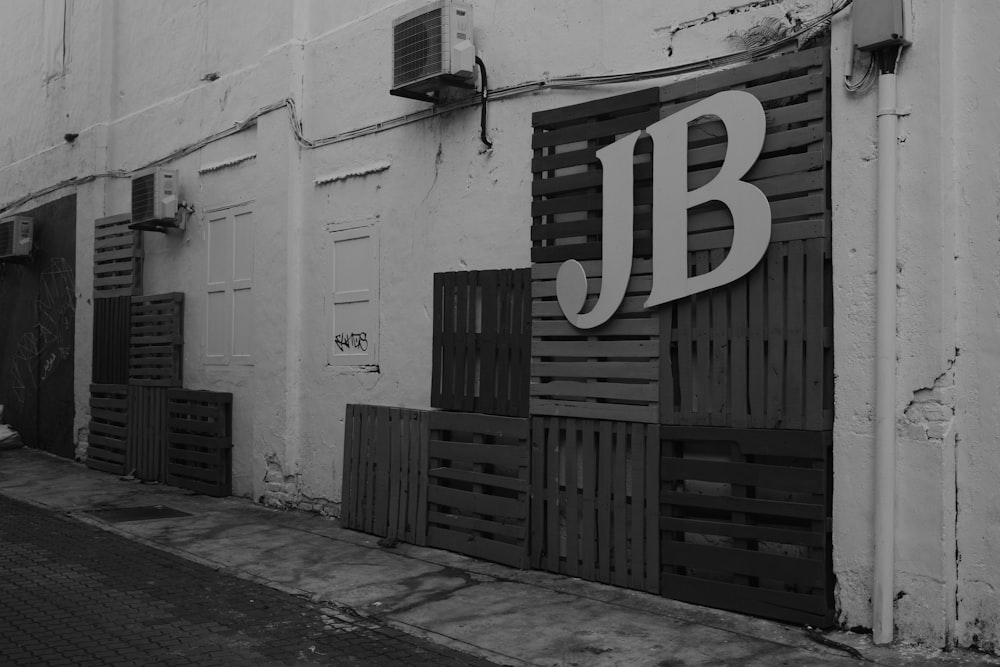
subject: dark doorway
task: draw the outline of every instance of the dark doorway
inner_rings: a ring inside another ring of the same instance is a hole
[[[4,407],[2,421],[17,430],[25,444],[69,458],[74,455],[75,445],[73,434],[74,408],[74,377],[76,196],[71,195],[22,213],[34,220],[34,251],[30,261],[22,264],[0,263],[0,402]]]

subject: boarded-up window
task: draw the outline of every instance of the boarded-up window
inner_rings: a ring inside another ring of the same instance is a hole
[[[253,320],[252,285],[254,246],[254,225],[252,212],[245,206],[217,211],[209,214],[207,227],[208,255],[207,305],[205,343],[205,362],[211,364],[247,365],[252,363],[252,343],[251,336]]]
[[[327,297],[326,309],[329,333],[328,366],[375,366],[378,362],[378,247],[377,230],[373,223],[348,228],[336,227],[330,233],[331,282]]]

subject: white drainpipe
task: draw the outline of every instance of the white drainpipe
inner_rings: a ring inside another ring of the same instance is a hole
[[[877,257],[877,301],[875,440],[875,491],[873,611],[873,639],[876,644],[891,643],[893,638],[896,441],[896,292],[897,287],[896,244],[897,136],[896,77],[895,72],[880,74],[878,90],[878,180]]]

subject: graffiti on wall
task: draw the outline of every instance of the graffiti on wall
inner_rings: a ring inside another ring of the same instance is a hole
[[[334,342],[337,347],[339,352],[343,352],[353,350],[358,350],[365,353],[368,349],[368,337],[367,332],[340,333],[335,335]]]
[[[29,394],[34,391],[64,363],[72,357],[75,313],[74,284],[74,271],[65,258],[58,257],[50,259],[41,273],[40,287],[37,306],[38,320],[34,326],[22,333],[17,342],[11,369],[11,389],[18,407],[23,409]]]

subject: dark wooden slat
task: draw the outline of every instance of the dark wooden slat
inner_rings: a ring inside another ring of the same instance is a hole
[[[675,599],[746,613],[758,615],[803,625],[825,627],[830,624],[831,616],[824,596],[792,593],[778,590],[732,584],[697,578],[663,574],[661,578],[662,595]]]
[[[825,569],[823,562],[765,553],[747,550],[671,541],[668,548],[663,547],[662,562],[666,564],[694,567],[697,571],[737,572],[752,576],[764,577],[805,586],[821,586]]]
[[[784,394],[785,342],[784,338],[785,318],[784,258],[779,248],[770,247],[765,260],[767,265],[767,354],[766,406],[767,424],[771,428],[784,426],[785,416],[782,412],[784,405]]]
[[[506,297],[499,289],[500,271],[481,271],[480,278],[482,293],[481,315],[482,321],[480,344],[480,384],[475,411],[491,415],[496,411],[497,395],[497,374],[506,372],[505,365],[497,363],[497,342],[500,335],[497,307],[499,298]]]
[[[625,423],[617,423],[615,427],[615,440],[612,455],[613,480],[612,499],[613,514],[612,518],[614,553],[614,584],[621,586],[628,586],[628,561],[626,551],[619,546],[625,545],[628,539],[627,522],[628,518],[626,482],[627,478],[627,442],[629,425]]]
[[[644,520],[646,494],[644,473],[646,442],[646,425],[631,424],[631,443],[628,460],[631,470],[631,502],[629,522],[629,540],[632,546],[630,554],[627,584],[628,588],[643,590],[645,582],[643,578],[645,549]],[[623,522],[626,518],[624,514],[618,519]],[[655,540],[655,535],[650,537]]]
[[[428,512],[428,523],[456,529],[459,531],[488,533],[516,540],[524,540],[526,529],[524,523],[505,523],[461,515],[438,512]]]
[[[597,557],[598,561],[597,576],[598,581],[605,583],[611,583],[611,569],[610,556],[612,552],[612,526],[611,522],[612,500],[612,445],[614,423],[607,421],[602,421],[599,426],[598,453],[599,465],[597,475],[597,483],[598,487],[596,497],[598,522]]]
[[[779,456],[818,460],[823,461],[830,442],[829,432],[799,431],[784,429],[769,429],[704,428],[667,425],[660,425],[661,436],[664,440],[675,441],[697,440],[702,441],[736,443],[741,454],[750,455]]]
[[[776,58],[765,59],[754,63],[669,84],[659,89],[660,102],[669,102],[681,99],[707,96],[721,90],[729,89],[761,79],[814,68],[822,68],[826,62],[823,48],[815,48]]]
[[[544,547],[544,528],[545,506],[547,499],[545,492],[545,465],[546,421],[540,418],[531,418],[531,437],[530,441],[531,459],[530,471],[532,484],[532,489],[530,501],[530,543],[531,565],[535,568],[540,568]]]
[[[526,466],[528,462],[528,453],[524,447],[519,445],[489,445],[456,441],[430,440],[430,457],[461,461],[476,462],[512,466]]]
[[[490,539],[466,532],[455,532],[433,525],[428,527],[428,536],[427,541],[429,546],[450,550],[515,567],[522,568],[526,566],[527,562],[526,556],[521,548],[513,544]]]
[[[559,422],[557,421],[549,428],[546,446],[545,484],[546,488],[546,515],[545,532],[547,539],[545,552],[548,568],[552,571],[561,571],[560,563],[559,526],[560,510],[559,506],[560,436]]]
[[[787,306],[785,331],[786,353],[785,402],[784,408],[785,425],[793,430],[802,428],[804,419],[803,410],[803,387],[804,359],[803,338],[805,310],[804,273],[804,245],[801,239],[787,243],[787,271],[786,275],[787,295],[786,302]]]
[[[805,428],[816,430],[824,428],[823,407],[823,395],[826,382],[824,377],[823,308],[826,289],[824,278],[824,242],[820,239],[806,240],[805,275],[805,372],[804,403]]]
[[[753,539],[786,544],[820,547],[825,546],[828,540],[824,533],[807,530],[796,530],[784,528],[778,528],[755,524],[751,525],[730,522],[667,517],[661,517],[659,523],[660,529],[666,531],[688,532],[703,535],[715,535],[746,539]]]
[[[700,494],[692,494],[670,491],[661,491],[660,498],[662,503],[680,506],[743,512],[749,515],[754,514],[796,518],[825,519],[825,507],[818,504],[799,503],[723,496],[711,496]]]
[[[525,503],[516,500],[503,497],[476,493],[449,488],[431,484],[428,488],[428,499],[429,503],[460,509],[465,513],[522,519],[526,518],[525,509]]]
[[[578,473],[579,464],[578,431],[576,419],[567,419],[566,424],[566,435],[564,448],[565,456],[565,478],[566,500],[565,510],[566,540],[566,573],[570,576],[578,576],[580,560],[579,546],[580,526],[579,488]]]
[[[660,545],[658,520],[660,499],[659,492],[659,467],[656,462],[661,458],[661,447],[658,427],[650,424],[647,428],[647,435],[645,456],[646,494],[646,507],[645,511],[646,525],[646,544],[645,563],[646,567],[645,590],[652,593],[658,593],[660,588],[659,570],[660,566]]]
[[[621,113],[626,110],[641,108],[657,104],[660,100],[661,91],[657,88],[650,88],[613,97],[605,98],[533,113],[532,118],[532,125],[536,130],[549,127],[557,127],[567,124],[616,113]]]
[[[526,439],[528,435],[528,425],[527,420],[523,418],[467,413],[437,411],[429,413],[429,426],[432,431],[443,430],[485,434],[494,437],[508,437]]]
[[[444,299],[444,275],[436,272],[433,276],[432,350],[432,373],[431,406],[439,408],[447,407],[442,402],[442,377],[444,365],[443,355],[444,315],[445,304]]]
[[[667,457],[663,457],[661,467],[662,480],[681,480],[690,479],[703,481],[724,482],[779,489],[788,491],[809,492],[820,489],[824,475],[824,471],[798,467],[786,467],[746,463],[739,463],[716,461],[707,461]]]

